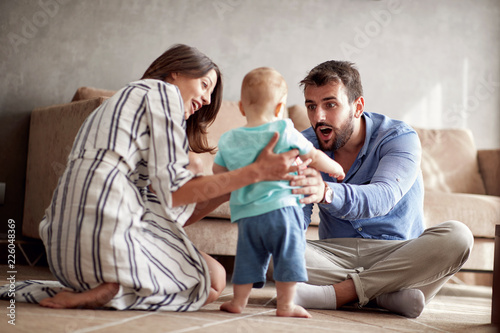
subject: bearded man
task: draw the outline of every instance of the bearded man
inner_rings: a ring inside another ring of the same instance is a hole
[[[431,228],[425,229],[423,210],[424,189],[420,167],[421,149],[418,135],[409,125],[381,114],[366,112],[360,75],[353,63],[341,61],[327,61],[313,68],[300,83],[304,90],[305,102],[311,127],[303,132],[304,136],[342,166],[346,175],[342,183],[309,167],[290,185],[299,186],[293,193],[306,195],[303,200],[306,221],[310,223],[313,204],[318,204],[320,212],[319,240],[307,242],[306,262],[309,281],[298,285],[295,303],[307,308],[337,309],[348,303],[357,303],[360,307],[371,304],[411,318],[418,317],[424,308],[451,276],[457,272],[467,260],[473,244],[473,235],[463,223],[449,220]]]

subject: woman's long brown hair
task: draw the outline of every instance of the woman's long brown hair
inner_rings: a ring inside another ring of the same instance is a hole
[[[171,78],[172,73],[177,73],[195,78],[199,78],[207,74],[210,70],[214,69],[217,75],[217,82],[211,95],[211,103],[203,107],[188,118],[187,123],[187,136],[191,150],[197,153],[212,152],[216,149],[209,146],[207,138],[207,128],[212,124],[216,117],[220,108],[222,101],[222,92],[223,88],[220,71],[217,65],[210,59],[196,48],[181,44],[178,44],[171,47],[153,62],[143,75],[142,79],[155,79],[167,82],[167,79]]]

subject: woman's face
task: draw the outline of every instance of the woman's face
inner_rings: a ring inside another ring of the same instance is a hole
[[[177,73],[173,73],[171,78],[168,82],[175,85],[179,88],[184,103],[185,113],[185,119],[187,119],[203,106],[211,103],[211,95],[217,83],[217,73],[213,68],[205,75],[199,78],[194,78]]]

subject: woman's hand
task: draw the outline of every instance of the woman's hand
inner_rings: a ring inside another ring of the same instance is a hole
[[[320,172],[313,168],[309,168],[300,171],[299,175],[294,177],[290,183],[291,186],[300,186],[292,190],[292,194],[302,194],[306,196],[299,201],[304,204],[314,203],[318,203],[322,201],[324,196],[325,190],[325,184],[321,176]]]
[[[279,138],[279,133],[276,132],[257,158],[254,164],[258,181],[286,180],[290,180],[294,177],[290,173],[298,170],[299,166],[292,166],[292,164],[299,155],[298,149],[293,149],[287,152],[279,154],[274,153],[274,148]],[[304,164],[300,167],[305,168]]]

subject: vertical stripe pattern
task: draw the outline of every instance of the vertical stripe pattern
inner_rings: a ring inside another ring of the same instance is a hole
[[[206,263],[183,231],[183,225],[193,212],[194,204],[173,208],[171,194],[194,176],[185,168],[188,163],[188,142],[186,136],[183,103],[177,87],[161,81],[148,79],[131,83],[105,102],[86,119],[75,139],[65,172],[61,177],[40,226],[40,233],[45,245],[51,270],[62,284],[77,291],[87,290],[105,282],[118,282],[121,290],[108,305],[117,309],[184,311],[197,310],[205,303],[210,287],[210,280]],[[150,183],[156,193],[148,191]]]

